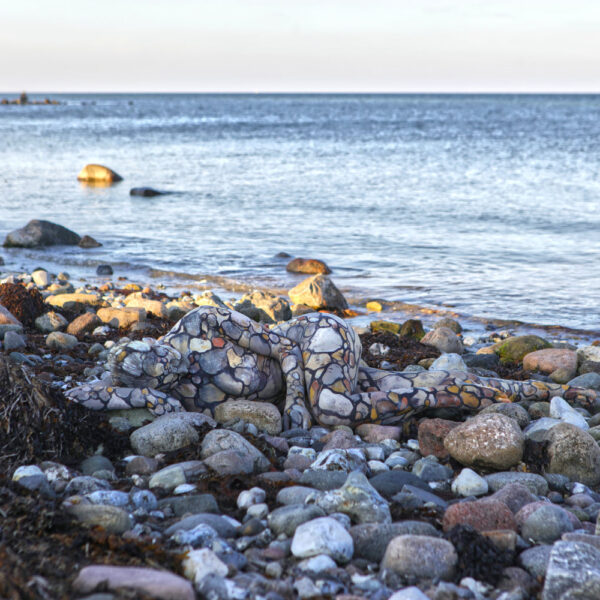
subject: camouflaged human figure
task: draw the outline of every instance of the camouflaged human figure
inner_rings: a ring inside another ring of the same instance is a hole
[[[163,338],[117,344],[109,351],[108,364],[111,372],[112,386],[101,381],[76,387],[67,393],[70,398],[93,409],[111,409],[131,407],[145,407],[157,414],[180,410],[213,412],[217,404],[230,399],[258,400],[283,403],[284,428],[309,427],[313,419],[325,426],[341,424],[352,426],[366,422],[391,424],[399,422],[417,412],[436,407],[477,408],[486,400],[494,402],[526,399],[545,400],[557,395],[586,404],[593,403],[595,392],[535,381],[521,382],[476,377],[463,372],[427,371],[420,373],[397,373],[360,366],[361,344],[353,329],[341,319],[331,314],[317,313],[302,316],[268,329],[235,311],[209,306],[202,306],[186,314]]]

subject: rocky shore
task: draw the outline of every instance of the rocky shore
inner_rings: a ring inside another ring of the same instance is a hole
[[[420,600],[526,600],[580,600],[600,597],[600,447],[600,404],[585,409],[555,398],[550,402],[491,404],[475,415],[439,409],[400,426],[366,425],[283,431],[279,410],[269,403],[228,401],[211,417],[196,413],[178,413],[156,418],[143,409],[94,414],[66,400],[62,393],[78,383],[103,377],[108,349],[120,340],[160,336],[197,305],[225,303],[214,292],[166,294],[160,285],[121,281],[107,264],[100,272],[105,282],[73,286],[67,273],[51,274],[44,270],[2,276],[0,290],[0,598],[50,598],[269,599],[314,598]],[[370,315],[370,326],[357,328],[363,343],[363,359],[371,366],[391,370],[443,368],[505,378],[546,380],[600,391],[600,345],[587,343],[577,346],[547,337],[515,335],[508,329],[473,334],[451,318],[438,319],[428,331],[417,318],[402,323],[378,320],[378,302],[360,308]],[[261,292],[247,294],[229,306],[258,321],[271,324],[318,308],[350,317],[356,314],[327,274],[326,264],[283,297]]]

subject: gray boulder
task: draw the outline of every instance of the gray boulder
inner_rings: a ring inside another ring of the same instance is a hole
[[[30,248],[54,245],[77,245],[81,238],[78,234],[60,225],[48,221],[35,219],[30,221],[26,226],[8,233],[3,245],[6,247],[21,247]]]

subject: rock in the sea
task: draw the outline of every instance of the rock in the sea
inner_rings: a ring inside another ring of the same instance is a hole
[[[297,304],[304,304],[316,310],[321,309],[328,309],[341,311],[348,308],[347,301],[329,277],[322,275],[316,275],[306,279],[290,290],[289,295],[292,301]]]
[[[307,558],[323,554],[330,556],[338,563],[345,564],[353,557],[354,547],[352,538],[343,526],[335,519],[331,517],[321,517],[302,524],[296,529],[291,547],[292,554],[298,558]]]
[[[598,597],[598,591],[600,591],[600,550],[589,544],[581,542],[574,542],[558,541],[553,545],[547,570],[542,596],[542,600],[591,600]]]
[[[316,497],[315,504],[330,514],[339,512],[349,515],[355,523],[391,523],[391,517],[388,503],[369,482],[363,473],[359,471],[350,472],[344,485],[339,489],[328,491]]]
[[[80,240],[78,244],[79,247],[86,249],[101,247],[103,244],[99,242],[92,237],[88,235],[84,235]]]
[[[422,338],[421,343],[435,347],[441,352],[448,353],[462,354],[465,351],[461,340],[452,330],[445,327],[441,327],[430,331]]]
[[[129,193],[131,196],[146,197],[154,197],[160,195],[164,195],[169,192],[157,190],[151,187],[135,187],[131,188]]]
[[[98,265],[98,266],[95,273],[99,276],[108,276],[113,275],[113,269],[110,265],[106,264]]]
[[[232,420],[240,418],[248,423],[252,423],[260,430],[272,435],[276,435],[280,433],[282,429],[282,419],[281,414],[276,406],[271,403],[253,401],[235,400],[231,400],[218,404],[215,410],[215,418],[218,423],[225,423]]]
[[[389,543],[381,564],[381,569],[387,569],[401,576],[419,579],[431,579],[438,578],[444,580],[452,580],[458,561],[458,556],[454,547],[450,542],[439,538],[419,535],[402,535],[393,539]]]
[[[80,171],[77,177],[79,181],[95,184],[110,184],[124,180],[121,176],[106,166],[95,164],[88,164]]]
[[[451,430],[444,440],[444,445],[452,457],[463,465],[505,470],[519,463],[523,457],[524,445],[524,437],[516,421],[501,414],[481,414]]]
[[[321,260],[315,259],[294,258],[287,264],[286,269],[287,271],[295,273],[314,274],[323,274],[327,275],[331,273],[331,271],[327,265]]]
[[[549,461],[547,471],[551,473],[559,473],[567,476],[573,481],[577,481],[589,486],[594,486],[600,483],[600,448],[590,434],[577,427],[567,423],[562,423],[550,429],[545,436],[549,443],[546,450]]]
[[[128,589],[158,600],[194,600],[196,596],[191,583],[178,575],[166,571],[148,568],[136,567],[126,567],[107,565],[95,565],[82,568],[73,583],[73,590],[79,594],[91,594],[99,587],[113,591]]]
[[[6,247],[21,247],[30,248],[54,245],[77,245],[81,239],[79,235],[68,229],[60,225],[48,221],[35,219],[30,221],[23,228],[15,230],[7,234],[3,245]]]
[[[443,521],[443,525],[444,531],[448,531],[457,525],[469,525],[478,531],[485,531],[501,529],[506,529],[517,530],[517,525],[513,514],[504,503],[496,500],[483,499],[475,501],[468,501],[456,503],[448,507],[444,514]]]

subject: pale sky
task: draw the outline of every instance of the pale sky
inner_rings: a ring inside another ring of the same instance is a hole
[[[49,92],[88,91],[239,92],[298,91],[445,92],[507,91],[523,92],[600,91],[600,0],[36,0],[0,0],[0,92],[39,91]]]

